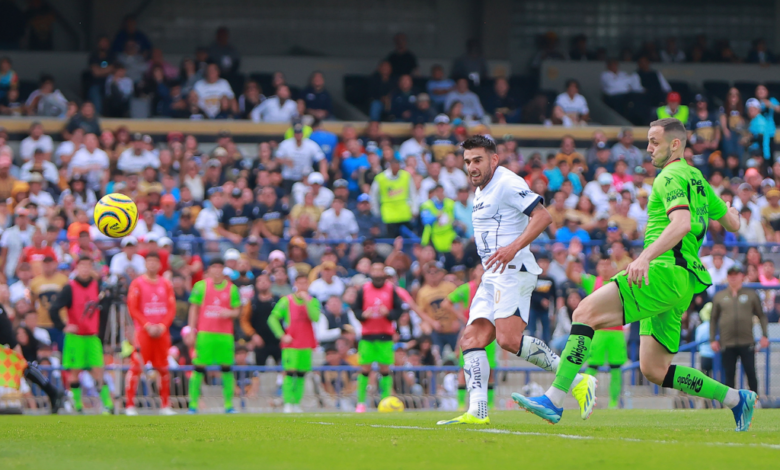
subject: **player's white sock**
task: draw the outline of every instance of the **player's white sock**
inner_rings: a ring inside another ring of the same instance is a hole
[[[557,372],[560,361],[560,357],[556,354],[541,340],[532,336],[524,335],[522,338],[520,351],[518,351],[517,356],[547,371],[553,372]],[[572,384],[572,388],[577,386],[583,378],[581,374],[577,374]]]
[[[733,388],[729,388],[723,402],[723,405],[729,408],[734,408],[739,404],[740,400],[739,391]]]
[[[478,418],[483,419],[488,416],[488,406],[487,402],[488,388],[488,380],[490,373],[490,367],[485,349],[469,349],[464,352],[464,370],[469,398],[469,406],[468,413]]]

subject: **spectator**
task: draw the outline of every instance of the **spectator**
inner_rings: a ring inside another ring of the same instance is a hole
[[[746,63],[759,64],[763,66],[767,66],[776,62],[774,54],[767,49],[767,44],[765,38],[758,38],[753,41],[753,48],[749,51]]]
[[[579,84],[576,80],[570,79],[566,83],[566,91],[558,95],[555,102],[555,106],[559,106],[563,111],[572,121],[576,125],[590,120],[588,104],[585,98],[579,94]]]
[[[629,212],[631,205],[631,200],[625,198],[618,201],[615,212],[608,221],[617,223],[623,233],[628,239],[633,240],[637,238],[638,221],[629,216]]]
[[[340,167],[343,178],[346,182],[350,195],[354,197],[359,193],[360,174],[371,166],[367,155],[363,153],[358,140],[352,139],[346,143],[347,150],[344,155]]]
[[[105,115],[109,117],[128,117],[130,108],[130,101],[133,97],[135,92],[135,86],[132,79],[126,75],[127,69],[122,63],[117,63],[113,68],[113,72],[105,81],[105,88],[104,92],[105,102],[102,110]],[[103,97],[101,97],[101,102],[103,102]]]
[[[722,353],[722,358],[725,386],[734,387],[736,370],[736,362],[739,357],[747,378],[750,390],[758,392],[758,384],[756,374],[753,329],[753,316],[757,317],[760,322],[762,333],[759,346],[763,349],[769,347],[768,334],[768,322],[761,305],[761,301],[755,290],[743,287],[744,274],[741,267],[735,266],[728,270],[728,288],[716,294],[713,300],[709,340],[713,351]]]
[[[440,183],[445,189],[445,197],[454,200],[457,196],[458,189],[469,187],[469,183],[466,175],[464,171],[457,167],[457,157],[452,152],[443,159],[444,167],[441,172],[439,177]]]
[[[227,27],[222,26],[217,29],[215,36],[215,41],[208,47],[208,55],[209,59],[219,66],[221,75],[227,77],[231,77],[237,73],[240,66],[240,55],[235,47],[229,43],[230,39],[230,34]]]
[[[408,121],[415,123],[428,123],[432,122],[436,116],[436,111],[431,108],[431,103],[429,95],[426,93],[421,93],[417,95],[415,108],[413,109],[411,117]]]
[[[424,284],[417,293],[416,302],[426,315],[438,323],[438,327],[431,333],[435,354],[443,355],[445,346],[449,345],[452,351],[455,351],[460,325],[458,317],[452,309],[442,308],[442,303],[453,290],[457,287],[450,282],[444,280],[445,272],[437,261],[428,261],[422,267],[422,273],[424,280]]]
[[[761,222],[763,225],[763,232],[765,235],[765,239],[776,243],[780,238],[780,211],[780,206],[778,202],[780,199],[780,190],[773,188],[766,192],[767,205],[761,209]],[[750,210],[750,207],[746,206],[742,209],[746,209]],[[751,221],[755,223],[755,219],[751,217]]]
[[[88,101],[84,101],[81,106],[79,113],[74,115],[70,120],[67,125],[63,135],[67,137],[70,133],[74,132],[76,128],[80,128],[84,130],[85,135],[91,133],[97,136],[101,134],[101,129],[98,117],[96,116],[94,104]]]
[[[219,66],[215,63],[211,63],[206,67],[205,78],[195,83],[193,90],[198,95],[198,105],[205,113],[208,118],[214,119],[221,110],[221,103],[222,97],[228,97],[230,108],[234,112],[238,111],[234,93],[227,80],[220,78],[220,71]]]
[[[19,117],[25,113],[24,103],[20,101],[19,88],[11,88],[4,97],[0,98],[0,115],[13,116]]]
[[[250,114],[252,121],[257,122],[289,122],[299,115],[297,103],[290,98],[290,91],[287,85],[281,85],[276,90],[276,95],[269,98],[261,103],[252,110]]]
[[[202,234],[204,238],[212,240],[219,238],[217,231],[222,213],[222,209],[224,205],[224,201],[223,192],[221,187],[213,187],[208,190],[208,201],[204,204],[204,208],[198,213],[195,223],[195,228]]]
[[[231,193],[227,205],[223,206],[220,220],[220,224],[216,231],[223,237],[229,239],[236,245],[240,245],[246,237],[257,232],[255,220],[257,219],[259,210],[252,205],[244,202],[242,189],[234,187]]]
[[[397,77],[404,75],[417,75],[418,64],[416,56],[407,48],[408,39],[405,33],[397,33],[393,38],[394,50],[387,56],[385,60],[390,63],[393,75]]]
[[[666,63],[682,63],[686,62],[686,56],[684,52],[678,48],[676,39],[671,37],[666,40],[666,44],[665,49],[660,52],[660,56],[661,62]]]
[[[459,141],[451,131],[450,118],[445,114],[440,114],[433,120],[436,128],[434,134],[427,137],[426,142],[432,157],[432,161],[442,162],[447,154],[455,152]]]
[[[362,238],[373,237],[380,237],[383,233],[383,228],[382,219],[372,213],[370,202],[371,198],[368,194],[364,193],[357,197],[357,210],[355,214],[356,219],[359,229],[358,237]]]
[[[390,116],[393,121],[404,121],[411,122],[412,115],[415,109],[415,105],[417,98],[413,90],[413,82],[410,75],[401,75],[398,80],[398,87],[392,94],[390,102]]]
[[[747,132],[747,124],[745,118],[745,108],[739,90],[733,87],[728,91],[724,105],[720,110],[720,114],[719,118],[722,137],[723,155],[735,155],[741,159],[743,152],[742,140]]]
[[[387,60],[383,60],[379,64],[376,71],[372,74],[369,86],[369,94],[371,101],[369,114],[371,121],[380,121],[385,111],[390,109],[391,94],[394,88],[394,81],[392,75],[392,67]]]
[[[746,106],[747,110],[747,114],[750,121],[748,127],[749,137],[745,139],[749,144],[748,150],[751,152],[761,156],[768,161],[774,153],[774,141],[773,136],[768,135],[773,132],[773,124],[770,124],[767,119],[762,113],[762,105],[755,97],[747,100]]]
[[[655,104],[659,103],[663,100],[663,96],[672,92],[671,87],[659,70],[657,71],[650,68],[650,59],[645,55],[641,55],[637,61],[638,68],[636,73],[639,77],[642,88],[644,88],[647,98],[651,104]],[[681,119],[684,123],[687,121]]]
[[[611,161],[624,160],[629,168],[633,169],[642,165],[643,159],[643,152],[634,145],[634,141],[633,130],[630,128],[623,128],[618,135],[619,141],[611,148]]]
[[[293,206],[290,212],[290,228],[294,230],[296,234],[307,238],[311,238],[316,230],[319,219],[323,210],[314,204],[314,198],[312,192],[308,190],[305,194],[302,202]]]
[[[647,225],[648,219],[648,197],[649,191],[643,188],[641,188],[636,191],[636,202],[632,203],[628,212],[628,217],[637,222],[636,223],[638,232],[643,233]]]
[[[619,70],[619,63],[617,59],[609,59],[606,65],[607,69],[601,75],[601,89],[604,96],[604,101],[609,105],[620,112],[624,111],[625,106],[630,94],[635,93],[643,93],[644,91],[639,75],[635,72],[630,74]]]
[[[331,96],[325,88],[325,82],[323,72],[316,71],[311,74],[309,82],[309,86],[304,89],[302,94],[305,105],[305,113],[314,116],[315,119],[324,120],[328,120],[333,119],[333,108]]]
[[[53,142],[51,137],[44,134],[44,129],[42,124],[36,121],[31,124],[30,129],[29,136],[23,139],[20,144],[19,150],[19,154],[23,161],[27,162],[31,160],[36,149],[42,150],[46,159],[50,159],[53,149]]]
[[[147,70],[147,65],[145,56],[139,51],[138,44],[134,41],[131,40],[126,42],[125,47],[122,53],[118,54],[116,58],[118,63],[122,64],[126,70],[126,75],[132,80],[134,84],[139,84]]]
[[[573,37],[571,41],[572,46],[569,53],[569,59],[573,61],[592,61],[596,60],[596,54],[588,49],[587,44],[587,36],[584,34],[580,34]]]
[[[313,199],[313,204],[323,210],[327,209],[332,203],[334,196],[331,190],[323,186],[325,182],[324,178],[320,172],[311,172],[306,179],[308,186],[301,182],[295,183],[292,188],[292,197],[294,204],[302,204],[305,195],[311,194]]]
[[[438,64],[432,65],[431,76],[426,85],[428,93],[434,105],[438,112],[443,112],[445,108],[446,97],[450,92],[454,90],[455,84],[453,80],[445,77],[443,67]]]
[[[556,161],[564,160],[568,162],[571,169],[575,159],[578,159],[584,163],[585,159],[580,153],[576,151],[574,138],[570,135],[565,135],[561,141],[561,146],[559,151],[555,157]],[[585,164],[583,169],[587,170],[587,166]]]
[[[721,135],[716,114],[708,112],[707,96],[698,93],[695,97],[696,106],[694,111],[690,116],[687,128],[689,135],[689,142],[695,154],[694,161],[697,167],[704,169],[705,176],[708,174],[706,162],[711,153],[719,148]],[[702,155],[697,161],[698,155]]]
[[[38,148],[33,153],[32,159],[24,164],[20,170],[20,179],[27,181],[30,181],[32,173],[38,173],[42,175],[44,180],[56,187],[59,182],[59,174],[57,166],[55,164],[48,160],[47,155],[42,149]]]
[[[487,100],[485,106],[485,111],[492,116],[492,121],[500,124],[515,123],[520,123],[520,108],[514,97],[509,94],[509,86],[508,82],[505,78],[501,77],[495,80],[493,94]]]
[[[242,119],[251,119],[251,112],[264,101],[267,99],[263,94],[259,84],[253,80],[248,80],[244,86],[244,93],[238,97],[238,113]]]
[[[134,133],[132,141],[132,146],[121,153],[117,162],[117,168],[128,174],[133,173],[142,173],[147,167],[151,167],[155,169],[159,168],[160,164],[159,157],[145,148],[145,144],[141,133]]]
[[[174,66],[165,60],[162,49],[158,48],[153,48],[151,51],[151,55],[147,65],[146,79],[152,78],[152,71],[157,67],[161,68],[163,72],[164,81],[176,81],[179,77],[179,70]]]
[[[457,78],[455,89],[446,96],[445,103],[445,109],[451,109],[455,102],[459,102],[463,104],[462,114],[468,119],[477,120],[481,120],[485,113],[478,96],[473,92],[469,90],[469,83],[467,78]]]
[[[174,196],[170,194],[161,196],[160,203],[161,212],[157,214],[155,221],[156,224],[164,228],[168,235],[171,235],[179,225],[180,219],[180,213],[176,209],[176,200]]]
[[[151,68],[150,76],[145,77],[144,81],[142,82],[140,92],[151,100],[151,111],[154,116],[172,117],[173,113],[171,107],[172,103],[171,90],[168,85],[163,67],[156,65]]]
[[[287,193],[292,189],[293,184],[312,172],[314,163],[318,164],[320,174],[325,178],[327,174],[328,163],[321,149],[316,143],[309,139],[303,137],[303,125],[297,122],[293,127],[294,134],[293,138],[287,139],[280,143],[276,153],[276,158],[282,166],[283,185]]]
[[[590,242],[590,237],[587,231],[584,230],[580,225],[580,219],[569,214],[567,214],[564,219],[564,226],[556,231],[555,236],[556,241],[565,243],[570,242],[574,237],[585,243]]]
[[[421,216],[421,221],[424,227],[421,243],[424,246],[431,244],[438,253],[449,253],[453,241],[457,236],[454,223],[454,200],[444,197],[444,189],[439,183],[430,191],[430,199],[426,201],[420,206]]]
[[[410,157],[414,157],[417,163],[415,168],[411,168],[424,177],[427,173],[427,165],[431,160],[431,154],[426,139],[425,132],[425,124],[420,122],[414,122],[412,126],[411,138],[403,142],[400,147],[398,152],[401,159],[405,161]]]
[[[182,94],[187,95],[192,91],[195,83],[203,78],[203,73],[205,70],[205,63],[203,71],[199,70],[195,60],[186,56],[181,62],[179,76],[182,87]]]
[[[29,115],[61,118],[65,116],[68,106],[68,102],[60,90],[55,88],[54,78],[50,75],[43,75],[40,80],[39,88],[35,90],[30,94],[25,103],[25,114]]]
[[[284,226],[285,220],[289,214],[289,210],[286,204],[277,198],[275,189],[271,186],[267,186],[262,189],[258,198],[257,212],[256,214],[259,234],[265,239],[264,248],[268,250],[277,249],[277,245],[284,233]]]
[[[345,286],[341,279],[336,276],[336,264],[332,261],[326,261],[321,264],[320,277],[312,282],[309,289],[309,293],[323,303],[332,297],[340,298],[344,292]]]
[[[484,78],[488,77],[487,63],[484,56],[481,45],[478,39],[471,38],[467,40],[466,49],[466,53],[457,58],[453,63],[451,72],[450,73],[451,77],[467,77],[473,83],[478,86]]]
[[[0,99],[6,98],[9,91],[14,90],[18,90],[19,79],[16,73],[12,68],[12,63],[10,58],[6,57],[2,57],[0,60]]]
[[[318,223],[318,231],[324,238],[332,240],[342,240],[355,238],[359,230],[354,214],[349,210],[345,208],[346,202],[342,199],[337,197],[334,200],[331,208],[323,212]]]
[[[583,196],[588,198],[595,207],[595,212],[608,212],[609,210],[608,195],[611,189],[613,183],[613,179],[611,174],[604,172],[599,175],[596,180],[588,182],[583,189]]]
[[[0,238],[0,267],[2,267],[2,274],[7,282],[13,280],[16,274],[16,270],[23,248],[32,244],[32,236],[36,229],[30,222],[28,209],[19,206],[15,211],[14,223],[11,227],[5,230]]]
[[[656,110],[656,115],[657,119],[671,118],[673,117],[681,121],[684,125],[688,123],[689,117],[689,108],[685,105],[681,105],[681,98],[678,92],[668,92],[666,100],[666,105],[658,107]]]
[[[68,167],[69,172],[74,176],[83,176],[87,184],[87,188],[98,193],[104,185],[108,177],[107,171],[110,164],[107,153],[98,147],[98,137],[93,133],[86,133],[84,140],[84,148],[79,149],[74,155]]]
[[[122,239],[121,243],[122,251],[112,257],[108,273],[119,276],[126,276],[131,280],[138,276],[146,272],[145,262],[143,257],[138,254],[138,240],[133,236],[129,236]]]
[[[537,45],[538,49],[530,60],[530,68],[535,71],[539,70],[543,61],[546,60],[567,60],[568,58],[565,53],[559,50],[559,39],[557,34],[553,31],[547,31],[547,32],[537,37]]]
[[[627,172],[628,167],[625,160],[620,159],[615,162],[614,167],[614,172],[612,173],[613,179],[613,188],[618,192],[622,192],[624,188],[624,185],[632,181],[631,176]]]
[[[125,50],[126,43],[132,41],[137,44],[141,53],[145,54],[151,50],[151,44],[146,35],[137,29],[137,18],[133,15],[127,15],[123,21],[122,29],[117,33],[112,44],[112,51],[117,54]]]
[[[411,230],[411,222],[417,208],[416,193],[414,182],[409,173],[401,168],[400,162],[396,159],[391,159],[389,168],[377,176],[371,186],[371,211],[376,216],[380,216],[387,229],[387,237],[394,238],[401,235],[401,226]]]

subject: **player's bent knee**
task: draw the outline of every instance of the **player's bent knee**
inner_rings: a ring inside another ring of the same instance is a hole
[[[514,332],[508,334],[506,333],[497,332],[497,336],[496,339],[500,347],[505,350],[516,354],[520,350],[522,339],[522,333],[518,334]]]
[[[648,364],[640,362],[640,369],[643,375],[651,382],[657,385],[662,385],[668,369],[668,367],[661,364]]]

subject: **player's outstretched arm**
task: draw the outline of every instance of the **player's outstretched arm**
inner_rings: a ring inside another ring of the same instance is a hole
[[[658,238],[645,249],[626,269],[626,273],[629,283],[640,285],[644,282],[645,285],[649,284],[648,274],[649,268],[649,263],[660,255],[670,250],[679,243],[691,229],[690,211],[686,208],[681,208],[672,212],[668,215],[670,222]]]

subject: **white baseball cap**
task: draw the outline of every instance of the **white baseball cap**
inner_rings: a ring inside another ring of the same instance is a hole
[[[598,178],[598,183],[601,185],[610,185],[613,183],[613,179],[611,174],[607,173],[602,173]]]
[[[138,245],[138,241],[136,237],[132,236],[127,236],[122,239],[121,244],[122,247],[127,247],[125,246],[132,245],[136,246]]]
[[[234,260],[239,260],[240,258],[240,253],[237,249],[232,248],[225,251],[224,257],[223,257],[225,261]]]
[[[316,184],[323,185],[324,183],[324,178],[322,174],[318,172],[313,172],[308,175],[308,179],[307,180],[309,185]]]
[[[172,246],[173,242],[172,241],[169,237],[163,237],[159,239],[158,244],[160,246]]]
[[[268,257],[268,261],[279,260],[283,262],[286,261],[286,256],[282,251],[278,250],[275,250],[270,253]]]
[[[160,237],[154,232],[149,232],[143,237],[145,242],[158,242]]]
[[[746,107],[749,108],[753,107],[757,108],[761,108],[761,104],[759,100],[755,98],[751,98],[746,101]]]

